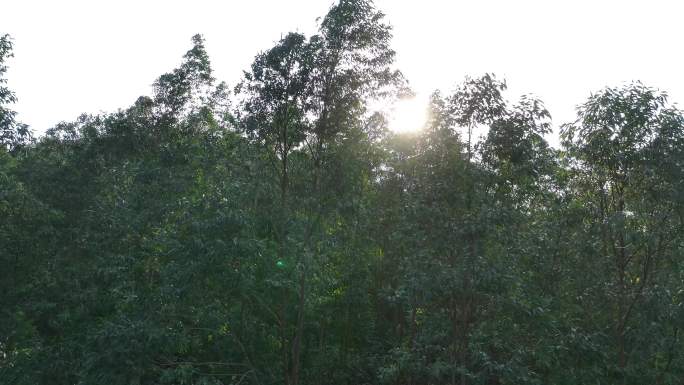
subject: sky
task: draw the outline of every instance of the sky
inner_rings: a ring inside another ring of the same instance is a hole
[[[375,0],[376,6],[384,12],[394,31],[393,47],[397,52],[397,68],[403,72],[422,102],[437,88],[448,94],[465,77],[493,73],[506,80],[509,87],[506,97],[513,102],[522,94],[532,94],[542,99],[551,113],[556,127],[573,119],[576,105],[582,103],[592,92],[636,80],[669,92],[671,102],[684,102],[684,24],[681,19],[684,9],[680,1],[580,0],[420,0]],[[107,2],[92,0],[3,0],[0,4],[0,34],[8,33],[14,38],[15,56],[9,63],[8,81],[20,100],[15,106],[19,119],[40,133],[59,122],[72,120],[82,113],[112,112],[131,105],[139,95],[150,95],[152,81],[179,64],[182,56],[191,46],[190,37],[198,32],[204,35],[216,78],[235,86],[258,52],[268,49],[286,32],[295,31],[311,34],[316,31],[316,19],[324,15],[332,4],[332,0],[183,0],[120,0]],[[548,140],[558,143],[553,134]]]

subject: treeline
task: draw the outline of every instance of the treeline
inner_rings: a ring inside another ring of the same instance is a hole
[[[36,140],[11,109],[16,97],[5,85],[6,59],[11,56],[12,42],[6,35],[0,43],[0,384],[53,384],[348,384],[568,384],[684,384],[684,231],[684,114],[666,101],[666,94],[638,83],[598,91],[577,109],[577,120],[561,127],[561,149],[551,148],[543,137],[551,131],[550,115],[541,101],[529,96],[512,103],[505,98],[506,84],[492,75],[467,79],[450,94],[433,93],[424,130],[411,134],[396,134],[387,129],[387,116],[372,110],[375,101],[408,93],[406,80],[395,70],[390,28],[369,0],[340,0],[320,22],[317,35],[289,34],[257,57],[234,90],[214,79],[201,36],[195,36],[179,67],[157,79],[151,97],[141,96],[131,107],[107,115],[83,115],[73,122],[58,124]],[[486,128],[481,141],[472,133]]]

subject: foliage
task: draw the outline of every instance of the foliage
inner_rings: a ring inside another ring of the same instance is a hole
[[[400,134],[388,131],[388,116],[374,107],[409,92],[405,78],[395,69],[390,27],[370,0],[341,0],[330,8],[313,36],[290,32],[256,57],[232,95],[226,84],[215,81],[203,38],[197,34],[179,66],[156,79],[150,96],[142,96],[126,109],[59,123],[36,141],[10,108],[17,98],[4,84],[13,41],[0,37],[0,384],[414,384],[679,384],[684,376],[682,329],[684,317],[684,237],[684,114],[667,102],[667,94],[635,82],[597,92],[578,108],[576,121],[562,126],[560,150],[545,142],[552,129],[551,116],[541,100],[527,94],[512,104],[506,98],[507,83],[490,74],[467,78],[450,93],[436,91],[429,100],[427,122],[420,132]]]

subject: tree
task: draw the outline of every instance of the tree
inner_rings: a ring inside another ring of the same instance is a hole
[[[563,143],[572,161],[572,169],[576,176],[578,198],[586,205],[587,224],[586,229],[595,248],[590,254],[595,262],[593,267],[601,270],[599,289],[594,294],[611,307],[611,312],[601,312],[607,318],[600,320],[613,337],[610,343],[614,365],[607,365],[612,376],[623,383],[631,383],[648,375],[655,382],[661,376],[652,365],[648,345],[654,343],[645,339],[643,333],[654,333],[647,327],[649,317],[642,311],[659,296],[659,286],[666,286],[669,279],[670,254],[677,253],[678,225],[677,181],[673,179],[671,172],[681,160],[681,150],[684,138],[684,118],[679,110],[667,105],[667,95],[636,82],[619,88],[607,88],[593,95],[579,108],[577,121],[564,126],[562,133]],[[659,327],[672,328],[670,321],[659,320]],[[670,336],[677,335],[675,326],[670,332]]]
[[[0,37],[0,147],[10,151],[15,151],[31,140],[31,133],[27,125],[16,122],[16,112],[9,109],[8,105],[15,103],[17,100],[15,93],[6,86],[7,81],[4,76],[8,68],[5,62],[14,55],[12,54],[13,44],[10,36],[6,34]]]
[[[273,163],[278,165],[280,192],[279,220],[274,226],[279,246],[278,260],[295,267],[292,291],[294,306],[286,299],[279,305],[284,374],[286,383],[294,385],[299,383],[307,304],[311,299],[310,281],[313,269],[326,263],[322,246],[334,227],[337,205],[333,199],[347,199],[333,193],[340,181],[330,179],[326,174],[339,171],[347,160],[338,158],[341,149],[368,136],[363,130],[363,118],[368,100],[390,90],[400,81],[400,74],[390,69],[395,53],[389,48],[390,28],[381,21],[383,15],[374,9],[371,2],[360,0],[344,0],[332,7],[320,25],[319,34],[307,39],[302,34],[289,34],[270,50],[258,56],[245,78],[244,89],[247,95],[243,125],[247,133],[269,149]],[[289,336],[285,312],[294,308],[292,337]],[[292,181],[291,164],[294,153],[299,171],[298,180]],[[292,188],[300,190],[296,198],[289,193]]]
[[[340,0],[330,8],[313,37],[291,32],[256,57],[232,97],[225,84],[216,82],[202,36],[196,35],[179,65],[155,80],[150,96],[141,96],[127,108],[59,123],[34,142],[10,107],[17,100],[4,79],[13,43],[7,36],[0,38],[0,380],[1,384],[187,384],[224,385],[311,384],[466,385],[616,383],[680,384],[684,374],[682,323],[684,316],[684,235],[684,116],[660,91],[635,83],[600,91],[579,107],[577,120],[562,127],[562,151],[550,147],[544,138],[551,132],[551,115],[540,100],[528,94],[511,103],[506,98],[506,82],[491,74],[467,78],[452,93],[431,95],[424,127],[419,132],[398,134],[388,130],[388,115],[373,108],[411,92],[394,63],[390,27],[370,0]]]

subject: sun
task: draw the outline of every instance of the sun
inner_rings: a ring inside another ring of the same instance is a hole
[[[415,96],[408,98],[403,98],[396,102],[390,111],[389,127],[392,132],[397,133],[407,133],[421,130],[424,126],[427,120],[427,101],[420,97]]]

